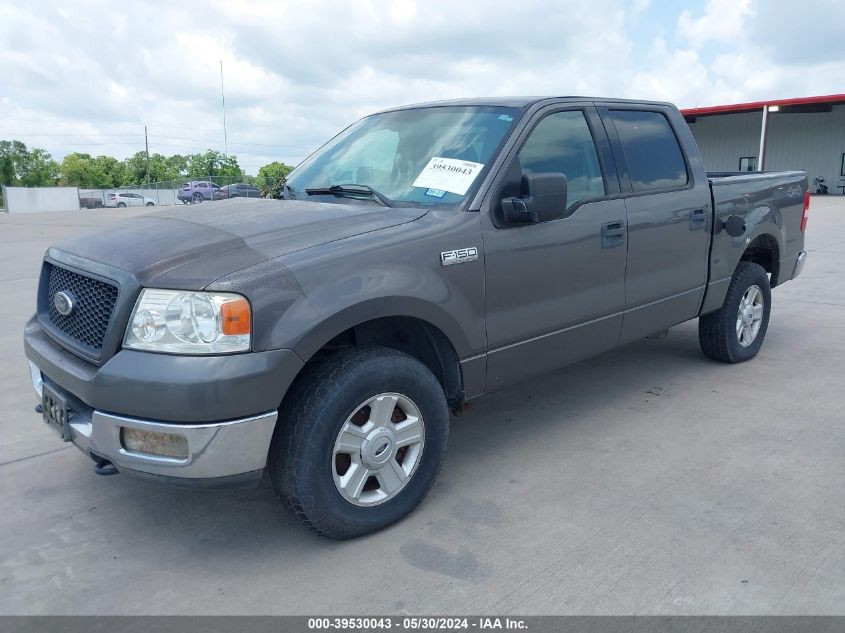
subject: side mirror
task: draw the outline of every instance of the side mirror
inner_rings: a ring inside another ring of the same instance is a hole
[[[554,172],[525,174],[521,177],[520,197],[504,198],[502,202],[505,218],[510,223],[538,223],[558,219],[564,216],[567,205],[567,180],[565,174]]]

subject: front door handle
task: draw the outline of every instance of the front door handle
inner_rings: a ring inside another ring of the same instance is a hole
[[[691,211],[690,216],[690,230],[696,230],[702,228],[706,225],[707,216],[704,209],[696,209]]]
[[[601,229],[601,238],[602,248],[613,248],[624,244],[625,236],[625,226],[623,221],[615,221],[603,225]]]

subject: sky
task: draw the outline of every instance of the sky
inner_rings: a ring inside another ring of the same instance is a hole
[[[267,2],[120,0],[0,0],[0,139],[16,139],[51,152],[56,160],[73,151],[124,157],[144,149],[144,125],[148,127],[150,152],[187,154],[212,149],[224,151],[220,64],[222,60],[228,150],[250,174],[273,159],[295,164],[352,121],[379,109],[408,103],[462,97],[510,95],[580,95],[667,100],[686,107],[845,92],[845,4],[840,0],[695,0],[689,2],[660,0],[271,0]]]

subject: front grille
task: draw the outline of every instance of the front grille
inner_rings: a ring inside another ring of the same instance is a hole
[[[118,297],[118,286],[65,269],[49,263],[45,263],[48,268],[48,289],[46,303],[49,319],[52,325],[89,353],[99,354],[102,350],[103,344]],[[54,303],[54,298],[57,292],[66,292],[73,300],[75,305],[70,314],[66,316],[59,313]]]

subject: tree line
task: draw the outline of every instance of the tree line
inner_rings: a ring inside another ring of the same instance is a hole
[[[256,176],[247,175],[239,165],[236,155],[226,156],[213,150],[193,154],[165,156],[159,153],[150,154],[148,162],[146,152],[138,152],[123,160],[104,155],[97,156],[76,152],[68,154],[58,163],[48,152],[40,148],[28,148],[23,142],[16,140],[1,140],[0,145],[0,184],[11,186],[74,186],[87,189],[110,189],[155,182],[191,180],[211,178],[218,179],[220,184],[244,182],[257,184],[262,187],[283,182],[292,167],[280,161],[275,161],[261,167]]]

